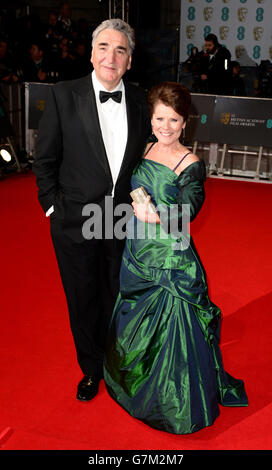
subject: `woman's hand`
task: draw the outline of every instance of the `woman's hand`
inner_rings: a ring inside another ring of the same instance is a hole
[[[148,210],[148,206],[151,199],[149,195],[146,200],[143,204],[138,204],[134,202],[132,202],[132,204],[134,211],[135,216],[140,220],[147,223],[160,223],[160,221],[159,217],[157,213],[150,213]]]

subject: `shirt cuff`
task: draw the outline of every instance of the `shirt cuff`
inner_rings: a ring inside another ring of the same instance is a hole
[[[54,212],[54,206],[53,205],[47,210],[46,215],[47,218],[50,214]]]

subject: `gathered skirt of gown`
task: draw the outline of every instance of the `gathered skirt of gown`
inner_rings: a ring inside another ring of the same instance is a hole
[[[104,363],[104,378],[109,395],[131,415],[154,428],[176,434],[192,433],[212,424],[219,414],[219,404],[226,406],[248,406],[248,401],[243,381],[228,374],[224,369],[219,343],[221,310],[209,299],[205,273],[192,239],[182,249],[173,243],[173,236],[169,233],[162,237],[160,224],[154,225],[152,236],[137,237],[134,232],[139,229],[139,221],[134,216],[128,225],[127,235],[120,275],[120,290],[110,324]],[[169,207],[178,200],[179,205],[190,203],[194,217],[198,212],[204,200],[205,165],[202,160],[189,165],[179,177],[169,168],[159,163],[147,159],[142,161],[134,171],[132,178],[132,190],[143,185],[156,206]],[[145,231],[151,224],[140,223]]]

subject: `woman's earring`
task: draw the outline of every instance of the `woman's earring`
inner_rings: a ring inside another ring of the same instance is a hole
[[[152,125],[152,130],[151,139],[154,143],[155,142],[157,141],[157,137],[155,135],[153,131],[153,127]]]
[[[185,138],[185,128],[182,128],[181,134],[180,135],[179,140],[183,145]]]

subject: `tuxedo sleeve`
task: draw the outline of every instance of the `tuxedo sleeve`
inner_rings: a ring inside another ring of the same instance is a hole
[[[62,134],[58,109],[54,90],[54,86],[50,86],[49,89],[44,111],[40,121],[39,126],[36,157],[33,164],[33,171],[36,176],[36,178],[38,189],[38,199],[45,213],[53,205],[58,189],[58,177],[59,169],[62,159],[62,151],[63,147],[62,142]]]

